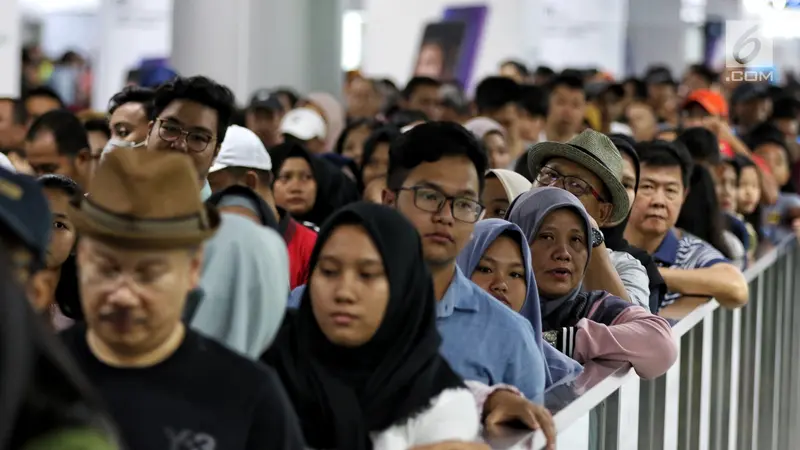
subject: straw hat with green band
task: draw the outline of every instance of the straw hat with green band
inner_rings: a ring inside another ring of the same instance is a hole
[[[623,168],[622,158],[617,148],[607,136],[593,130],[586,130],[567,143],[549,142],[543,142],[533,145],[528,152],[528,168],[535,177],[543,165],[552,158],[563,158],[581,165],[591,171],[602,180],[611,197],[605,200],[613,206],[610,218],[607,223],[601,226],[613,226],[618,224],[626,218],[629,212],[630,204],[626,191],[621,181]]]

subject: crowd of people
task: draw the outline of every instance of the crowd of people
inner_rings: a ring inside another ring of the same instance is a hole
[[[734,83],[700,65],[691,66],[680,81],[665,67],[652,67],[644,76],[617,82],[598,71],[535,69],[511,60],[477,84],[471,101],[457,83],[416,76],[400,90],[390,81],[350,73],[344,86],[344,106],[332,94],[279,88],[257,90],[242,111],[228,88],[204,76],[177,77],[153,89],[130,85],[111,98],[107,111],[69,112],[56,92],[39,86],[19,98],[0,98],[0,264],[2,268],[0,314],[0,448],[125,449],[482,449],[482,433],[510,424],[543,431],[553,449],[556,429],[543,401],[547,389],[576,381],[587,363],[605,360],[628,362],[643,379],[663,376],[678,357],[671,326],[698,305],[715,298],[724,308],[742,308],[750,297],[743,271],[770,248],[800,233],[800,157],[798,88]]]

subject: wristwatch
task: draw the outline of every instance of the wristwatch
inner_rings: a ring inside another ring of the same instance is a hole
[[[592,248],[595,248],[603,244],[605,242],[603,232],[596,228],[592,228]]]

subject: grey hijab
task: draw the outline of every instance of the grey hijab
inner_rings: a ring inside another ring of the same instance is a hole
[[[518,225],[522,230],[529,244],[533,241],[547,216],[551,213],[562,208],[569,208],[576,212],[584,221],[587,240],[587,267],[591,257],[592,247],[589,243],[591,234],[591,221],[587,212],[579,199],[566,190],[552,187],[534,188],[518,197],[510,206],[506,219]],[[578,296],[582,290],[582,283],[562,297],[553,298],[540,294],[540,299],[543,321],[566,304],[572,303]]]

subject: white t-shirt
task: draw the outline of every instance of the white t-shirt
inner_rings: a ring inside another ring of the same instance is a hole
[[[480,428],[480,418],[476,407],[475,398],[470,390],[463,388],[447,389],[432,400],[430,408],[410,419],[405,424],[393,426],[372,436],[374,450],[405,450],[417,446],[426,445],[448,441],[458,441],[475,442],[479,436]]]

